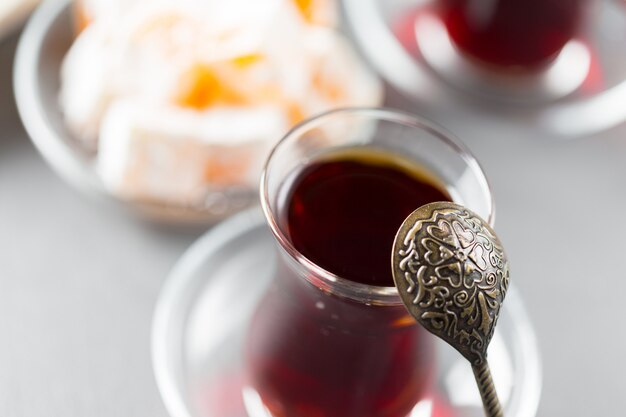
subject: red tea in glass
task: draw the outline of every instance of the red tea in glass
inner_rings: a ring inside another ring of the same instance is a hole
[[[369,306],[322,294],[308,284],[292,283],[288,271],[279,271],[279,279],[257,312],[250,336],[249,358],[253,384],[274,416],[315,417],[378,416],[399,417],[407,415],[429,388],[432,360],[429,343],[423,342],[426,336],[399,305],[394,308]],[[425,176],[405,170],[389,156],[354,150],[332,155],[313,163],[297,174],[287,193],[281,218],[295,248],[308,259],[326,270],[358,283],[393,288],[390,264],[390,254],[395,234],[404,219],[417,207],[433,201],[450,201],[449,195]]]
[[[405,417],[420,401],[431,398],[434,387],[434,365],[433,338],[414,322],[401,303],[391,276],[391,250],[396,231],[404,220],[416,207],[434,201],[461,199],[479,208],[489,218],[491,214],[491,199],[482,173],[473,159],[462,147],[431,126],[409,116],[384,110],[348,109],[329,113],[309,121],[292,132],[276,146],[267,164],[262,183],[262,202],[269,225],[279,245],[275,279],[258,306],[246,338],[247,394],[259,400],[245,402],[249,415],[283,417]]]
[[[395,234],[406,217],[419,206],[435,201],[450,201],[450,197],[441,184],[436,184],[433,175],[422,174],[415,166],[411,172],[407,166],[390,155],[379,152],[355,149],[336,153],[312,164],[300,172],[293,183],[285,204],[286,210],[283,220],[296,249],[310,260],[325,269],[350,280],[364,284],[386,287],[394,287],[390,266],[390,254]]]
[[[530,69],[540,67],[552,61],[568,41],[575,37],[579,32],[584,13],[589,0],[439,0],[438,5],[441,17],[445,24],[451,38],[461,51],[484,63],[500,67],[519,67]]]

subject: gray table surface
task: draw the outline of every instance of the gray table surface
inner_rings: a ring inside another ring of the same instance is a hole
[[[30,143],[16,112],[12,88],[12,64],[17,36],[0,41],[0,416],[40,416],[89,417],[166,416],[151,371],[149,339],[152,314],[159,290],[171,267],[198,235],[167,230],[137,220],[115,205],[91,201],[66,185],[52,172]],[[616,217],[626,208],[626,125],[592,138],[563,143],[529,135],[522,130],[494,120],[476,125],[459,118],[444,123],[465,141],[481,161],[491,181],[497,204],[497,227],[511,259],[515,283],[521,291],[536,327],[543,359],[544,385],[538,416],[622,416],[625,402],[626,348],[625,330],[626,258],[626,223]],[[392,93],[391,105],[419,111]]]

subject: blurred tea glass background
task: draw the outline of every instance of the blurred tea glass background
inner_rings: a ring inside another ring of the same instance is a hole
[[[626,103],[619,87],[626,76],[626,32],[626,6],[617,1],[594,2],[588,21],[595,25],[579,38],[589,52],[588,61],[566,61],[563,78],[576,72],[578,64],[589,67],[575,93],[513,105],[474,94],[485,83],[453,84],[465,72],[438,74],[438,64],[419,58],[389,23],[425,2],[296,1],[275,9],[263,8],[264,2],[237,0],[238,6],[199,10],[193,1],[179,2],[174,13],[166,1],[143,12],[139,1],[45,1],[27,28],[22,25],[35,2],[12,0],[0,5],[0,335],[0,414],[4,416],[91,416],[167,415],[154,382],[149,345],[152,315],[161,285],[186,248],[215,221],[255,203],[258,172],[268,150],[292,124],[321,111],[340,106],[387,106],[427,116],[456,134],[474,153],[490,179],[497,208],[496,227],[511,259],[513,279],[524,300],[536,330],[543,363],[542,396],[537,415],[623,415],[626,338],[621,319],[626,284],[620,271],[626,225],[618,215],[626,204],[626,123],[621,123]],[[544,115],[559,113],[558,126],[583,126],[572,130],[546,128]],[[563,103],[583,106],[585,111],[559,112]],[[398,35],[395,43],[383,43],[391,35]],[[16,66],[16,49],[23,35]]]

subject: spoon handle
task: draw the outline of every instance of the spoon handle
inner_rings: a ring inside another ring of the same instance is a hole
[[[477,365],[472,365],[472,369],[479,389],[482,400],[485,413],[487,417],[502,417],[504,416],[502,408],[500,404],[487,360],[486,359]]]

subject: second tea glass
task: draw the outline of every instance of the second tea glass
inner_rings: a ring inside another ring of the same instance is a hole
[[[414,108],[445,125],[467,118],[467,124],[505,123],[518,130],[542,138],[569,139],[598,133],[626,122],[626,55],[614,53],[626,49],[626,9],[622,1],[612,0],[385,0],[343,0],[348,26],[368,59],[388,82],[413,101]]]
[[[486,96],[503,101],[532,103],[559,99],[577,90],[587,78],[591,63],[591,53],[584,41],[585,21],[591,10],[592,0],[435,0],[425,5],[416,5],[414,11],[399,19],[398,32],[407,31],[399,37],[407,49],[412,50],[411,42],[415,42],[415,51],[434,72],[449,84],[476,95]]]

